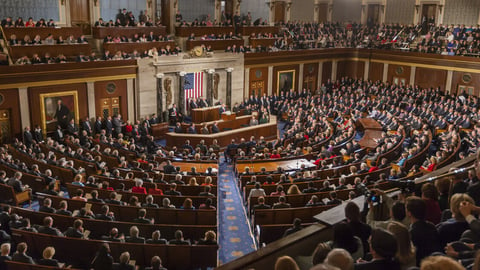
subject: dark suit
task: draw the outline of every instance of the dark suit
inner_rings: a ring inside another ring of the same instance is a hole
[[[162,238],[157,240],[151,239],[146,240],[146,243],[149,244],[167,244],[167,240]]]
[[[70,135],[73,135],[78,136],[79,129],[77,125],[74,123],[72,124],[68,124],[67,129],[67,130]]]
[[[31,132],[26,130],[23,135],[24,143],[27,147],[30,147],[32,145],[33,141],[33,137]]]
[[[480,181],[477,181],[477,182],[469,186],[467,190],[467,194],[472,197],[475,201],[476,206],[477,205],[480,205]]]
[[[220,131],[217,125],[213,125],[211,129],[212,131],[212,133],[219,133]]]
[[[94,125],[94,133],[96,134],[100,134],[103,126],[101,121],[96,121]]]
[[[15,178],[11,178],[7,181],[7,185],[12,186],[14,190],[15,193],[19,193],[23,191],[23,187],[21,182]]]
[[[35,264],[35,263],[31,257],[25,254],[15,253],[12,257],[12,261],[25,263],[30,264]]]
[[[82,130],[85,130],[86,131],[88,136],[91,136],[92,132],[92,130],[90,122],[86,120],[87,121],[83,121],[82,124]]]
[[[398,262],[391,260],[373,260],[373,261],[361,263],[356,263],[354,269],[357,270],[386,270],[384,269],[393,270],[400,270],[400,265]]]
[[[36,142],[42,142],[44,140],[43,137],[43,132],[42,134],[41,130],[35,130],[34,133],[34,138]]]
[[[76,238],[83,238],[83,233],[80,231],[72,227],[70,227],[65,231],[64,235],[67,237]]]
[[[41,233],[50,235],[59,236],[63,236],[63,235],[58,229],[50,227],[44,226],[40,226],[38,230],[38,233]]]
[[[174,240],[170,240],[168,243],[168,244],[175,245],[190,245],[190,242],[185,240],[180,240],[172,239]]]
[[[125,240],[125,242],[130,243],[143,243],[144,245],[145,241],[145,238],[141,237],[127,237]]]
[[[422,259],[437,251],[442,253],[442,247],[441,247],[439,235],[436,228],[434,224],[426,221],[418,221],[410,225],[410,233],[412,237],[412,241],[415,246],[417,250],[417,262],[421,262]]]

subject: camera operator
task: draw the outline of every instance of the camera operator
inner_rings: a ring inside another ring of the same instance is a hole
[[[366,219],[367,224],[368,224],[373,228],[380,228],[387,229],[388,224],[393,221],[399,222],[408,227],[410,225],[405,212],[405,204],[400,201],[395,201],[390,197],[383,191],[379,189],[371,189],[369,194],[366,198],[369,208]]]

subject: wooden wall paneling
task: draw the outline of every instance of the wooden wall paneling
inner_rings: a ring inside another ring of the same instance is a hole
[[[390,64],[389,63],[387,77],[387,81],[394,83],[394,79],[398,79],[400,83],[403,80],[406,84],[410,84],[410,79],[411,67],[409,66]]]
[[[299,72],[299,65],[286,65],[282,66],[274,66],[273,71],[273,78],[272,83],[273,81],[272,89],[273,89],[272,93],[276,91],[278,95],[280,92],[277,88],[278,72],[281,72],[294,70],[295,72],[295,76],[294,81],[292,85],[292,89],[297,90],[298,86]],[[282,89],[283,86],[279,83],[278,86],[279,89]]]
[[[318,63],[309,63],[304,65],[303,76],[303,88],[309,90],[313,93],[316,91],[318,79]]]
[[[445,89],[446,79],[447,75],[447,71],[445,70],[434,69],[424,68],[417,67],[415,71],[415,84],[425,88],[434,87],[434,88],[439,87],[443,92]]]
[[[284,22],[285,20],[285,2],[281,1],[277,2],[275,2],[275,22]]]
[[[103,99],[108,98],[113,98],[120,97],[120,114],[122,115],[122,119],[125,121],[129,120],[133,123],[136,119],[127,119],[128,113],[127,87],[127,80],[115,80],[111,81],[99,81],[94,83],[96,105],[90,104],[95,107],[97,116],[103,116],[102,109],[102,105],[101,103]]]
[[[463,88],[468,94],[469,90],[470,90],[473,95],[478,96],[480,95],[480,74],[476,73],[470,73],[466,72],[454,71],[453,74],[452,79],[451,92],[454,94],[461,94]]]
[[[13,138],[13,137],[22,138],[23,128],[21,122],[20,111],[19,96],[18,89],[6,89],[0,91],[1,98],[0,99],[0,110],[8,110],[10,119],[10,137]]]
[[[362,61],[343,60],[345,61],[338,61],[337,64],[337,79],[347,76],[353,78],[363,78],[365,65],[363,61]]]
[[[323,63],[322,72],[322,83],[324,83],[328,81],[328,79],[331,79],[332,73],[332,61],[327,61]]]
[[[268,75],[269,77],[268,71],[268,67],[261,67],[257,68],[251,68],[249,72],[249,95],[254,95],[252,94],[258,95],[259,93],[262,97],[264,93],[268,94]]]
[[[32,87],[28,88],[28,95],[29,99],[31,120],[32,126],[38,125],[42,126],[41,117],[40,95],[42,94],[57,93],[67,91],[76,91],[78,99],[78,107],[79,115],[78,119],[83,119],[88,116],[88,107],[87,88],[86,83],[78,83],[76,84],[68,84],[47,86],[37,87]]]
[[[373,81],[378,81],[383,79],[383,74],[384,64],[382,63],[374,62],[370,62],[369,69],[369,76],[368,78]]]

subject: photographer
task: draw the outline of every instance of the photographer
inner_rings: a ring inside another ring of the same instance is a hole
[[[371,191],[373,195],[374,193],[375,199],[369,201],[367,197],[367,202],[369,206],[369,210],[366,218],[366,222],[373,228],[380,228],[387,229],[388,224],[391,222],[396,221],[403,224],[408,228],[411,225],[406,217],[405,206],[403,202],[399,201],[395,201],[381,190],[374,189]],[[386,213],[388,213],[387,220],[383,215]],[[379,200],[379,202],[375,204],[374,200]]]
[[[368,224],[374,228],[378,226],[377,223],[381,222],[385,223],[381,227],[385,229],[388,224],[387,220],[391,217],[390,213],[390,209],[392,208],[393,203],[393,199],[386,195],[385,192],[379,189],[370,189],[365,194],[366,202],[368,205],[368,211],[366,219],[367,224]]]

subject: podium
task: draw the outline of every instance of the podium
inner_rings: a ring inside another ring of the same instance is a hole
[[[220,106],[215,106],[211,107],[191,109],[191,113],[192,121],[193,123],[198,124],[205,122],[209,122],[218,120],[220,119],[219,110]]]
[[[236,119],[236,113],[233,112],[229,113],[225,112],[221,114],[221,119],[224,121],[232,121]]]

